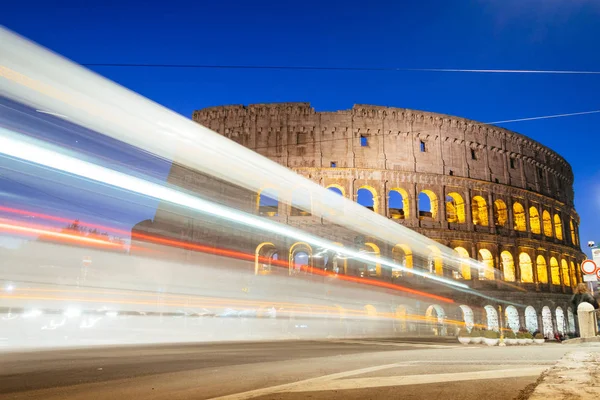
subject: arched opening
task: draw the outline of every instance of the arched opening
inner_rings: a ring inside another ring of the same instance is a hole
[[[302,242],[297,242],[290,247],[289,256],[289,268],[290,274],[297,274],[301,272],[307,273],[312,272],[312,248],[309,244]]]
[[[365,264],[367,276],[375,277],[381,276],[381,264],[377,262],[376,264],[371,263]],[[365,243],[365,252],[371,256],[378,258],[380,258],[380,253],[381,255],[380,248],[376,244],[372,243]],[[361,272],[361,276],[363,276],[362,274]]]
[[[514,228],[514,230],[519,231],[526,231],[526,216],[524,207],[518,202],[513,203]]]
[[[527,283],[533,283],[533,271],[532,262],[530,257],[527,253],[523,252],[519,254],[519,267],[521,278],[520,282]]]
[[[508,282],[515,282],[516,279],[515,274],[515,268],[514,259],[511,253],[505,250],[501,254],[502,263],[503,269],[504,280]]]
[[[568,264],[566,260],[565,259],[561,259],[561,266],[563,282],[566,287],[570,287],[570,277]]]
[[[506,307],[505,311],[505,315],[507,323],[508,328],[512,330],[514,333],[518,332],[520,328],[519,315],[518,311],[514,306],[510,305]]]
[[[290,216],[311,216],[311,209],[312,205],[310,192],[308,190],[301,188],[292,191],[292,200]],[[298,207],[298,205],[303,205],[303,207]]]
[[[456,279],[460,279],[471,280],[471,270],[469,260],[470,260],[470,256],[468,252],[465,248],[461,247],[457,247],[453,249],[458,253],[458,256],[461,260],[460,267],[460,271],[453,270],[454,278]]]
[[[535,206],[531,206],[529,210],[529,214],[530,228],[532,233],[537,234],[541,234],[541,226],[539,214],[538,210]]]
[[[452,223],[466,223],[465,207],[465,203],[461,195],[455,192],[451,192],[446,197],[446,210],[447,222]]]
[[[530,332],[534,332],[538,330],[539,329],[538,324],[537,312],[536,311],[532,306],[527,306],[525,310],[525,319],[526,329]]]
[[[342,186],[336,184],[332,184],[325,187],[329,190],[335,193],[341,195],[339,196],[345,197],[345,192]]]
[[[430,305],[426,311],[426,319],[428,327],[428,331],[437,336],[446,336],[445,317],[445,313],[442,307],[438,305]]]
[[[473,311],[469,306],[465,305],[460,305],[460,308],[463,314],[463,318],[465,326],[465,327],[469,332],[473,329],[474,325],[474,315]]]
[[[499,329],[499,322],[497,310],[492,306],[487,304],[484,308],[486,312],[487,320],[487,329],[490,330],[498,331]]]
[[[365,314],[370,317],[375,317],[377,316],[377,312],[376,307],[370,304],[368,304],[364,306],[364,308]]]
[[[487,203],[483,197],[479,196],[474,196],[472,199],[472,209],[473,225],[488,226],[489,224]]]
[[[408,331],[407,326],[407,311],[405,306],[401,305],[397,307],[396,306],[395,315],[394,325],[396,333],[404,333]]]
[[[576,233],[574,225],[572,218],[569,223],[569,224],[571,239],[572,244],[576,245]]]
[[[543,333],[546,338],[553,338],[554,336],[554,331],[552,318],[552,314],[550,309],[547,305],[542,308],[542,315]]]
[[[487,249],[480,249],[478,253],[478,259],[482,265],[482,268],[479,269],[479,280],[494,280],[495,278],[494,258],[491,252]]]
[[[571,261],[570,264],[570,272],[571,282],[571,286],[574,287],[577,285],[577,278],[576,274],[575,265],[573,261]]]
[[[273,243],[265,242],[258,245],[255,251],[255,275],[267,275],[272,273],[276,267],[277,262],[279,258],[277,250]]]
[[[560,271],[558,262],[556,258],[552,257],[550,260],[550,264],[551,280],[553,285],[560,285]]]
[[[377,194],[374,188],[364,186],[358,189],[357,194],[357,203],[377,213]]]
[[[392,253],[393,261],[397,264],[404,268],[411,269],[413,268],[413,257],[411,249],[406,245],[402,244],[398,244],[392,249]],[[398,277],[402,276],[404,271],[400,269],[395,269],[391,272],[393,277]]]
[[[574,314],[571,307],[568,307],[567,311],[568,327],[568,332],[569,336],[571,336],[575,334],[575,319]]]
[[[438,200],[436,195],[433,191],[429,190],[424,190],[419,193],[418,201],[419,211],[419,220],[436,220],[438,211]]]
[[[548,279],[547,264],[545,259],[543,255],[538,255],[536,259],[536,264],[538,279],[538,283],[542,284],[546,284],[548,283]]]
[[[556,325],[557,331],[561,336],[565,335],[566,331],[566,325],[564,312],[561,307],[557,307],[555,311],[556,321]]]
[[[428,272],[432,274],[435,273],[436,275],[443,276],[443,262],[440,249],[433,245],[428,247],[431,251],[428,257]]]
[[[343,206],[344,208],[343,199],[345,196],[345,192],[342,186],[335,184],[331,184],[325,188],[328,190],[340,196],[339,197],[335,196],[332,200],[327,201],[324,205],[327,207],[323,214],[326,218],[327,215],[338,215],[343,213]]]
[[[264,216],[272,217],[278,215],[278,208],[279,204],[277,191],[271,188],[266,188],[257,194],[257,211],[259,215]]]
[[[494,203],[494,221],[496,226],[501,227],[505,227],[508,222],[508,212],[506,204],[503,200],[497,199]]]
[[[389,217],[393,219],[407,219],[409,216],[409,199],[408,192],[401,188],[395,188],[390,190],[389,195],[389,202],[388,206],[389,210]]]
[[[544,235],[548,237],[552,237],[553,236],[552,229],[552,223],[550,215],[548,211],[544,210],[542,214],[543,223]]]
[[[554,214],[554,223],[555,237],[559,240],[563,240],[562,224],[562,220],[558,214]]]
[[[347,264],[348,258],[333,250],[331,251],[327,251],[323,256],[324,260],[323,261],[324,269],[333,271],[336,274],[342,273],[346,275],[348,271]],[[345,247],[340,243],[333,243],[338,246]]]

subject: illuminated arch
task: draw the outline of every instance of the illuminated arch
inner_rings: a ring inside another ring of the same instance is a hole
[[[571,242],[576,245],[576,233],[573,221],[573,219],[572,218],[569,222],[570,233],[571,237]]]
[[[544,284],[548,284],[548,279],[547,264],[544,256],[540,255],[538,255],[536,259],[536,266],[538,279],[538,283]]]
[[[559,240],[563,240],[562,221],[559,215],[558,214],[554,214],[554,223],[555,237]]]
[[[494,203],[494,221],[496,226],[503,227],[507,226],[508,220],[508,211],[506,203],[502,199],[497,199]]]
[[[470,306],[464,305],[460,305],[460,308],[463,314],[463,319],[465,324],[465,328],[470,332],[474,326],[474,315],[473,311]]]
[[[357,193],[357,203],[377,213],[379,208],[378,205],[378,197],[377,192],[372,186],[365,185],[358,188]]]
[[[343,273],[346,274],[348,273],[348,259],[345,257],[340,257],[339,253],[335,252],[332,256],[332,263],[331,267],[333,271],[337,274],[340,272],[340,261],[343,261]],[[340,247],[344,247],[345,246],[341,243],[336,242],[333,244],[340,246]]]
[[[458,255],[461,259],[460,270],[460,274],[463,279],[467,280],[471,280],[471,269],[469,259],[470,261],[470,256],[468,252],[465,248],[461,247],[457,247],[453,249],[458,253]]]
[[[279,207],[278,192],[272,187],[266,187],[257,192],[256,203],[256,211],[259,215],[272,217],[278,215],[278,205]]]
[[[519,231],[526,231],[526,217],[525,210],[522,205],[518,202],[513,203],[514,228],[514,230]]]
[[[554,285],[560,285],[560,271],[558,262],[556,258],[555,257],[551,257],[550,262],[551,282]]]
[[[531,206],[529,210],[529,214],[530,228],[532,233],[537,234],[541,234],[541,226],[539,214],[538,210],[535,206]]]
[[[518,311],[514,306],[510,305],[506,307],[505,312],[505,316],[507,324],[507,327],[513,331],[514,333],[518,332],[520,328],[519,315]]]
[[[298,188],[292,191],[292,201],[290,207],[291,208],[290,215],[293,216],[310,216],[312,212],[312,202],[311,195],[309,191],[303,188]],[[308,204],[308,208],[306,210],[295,206],[297,203],[304,204]]]
[[[308,243],[302,242],[296,242],[290,247],[289,254],[289,274],[295,274],[299,273],[303,270],[307,272],[309,271],[312,272],[313,262],[313,258],[312,256],[313,252],[312,248]]]
[[[370,304],[368,304],[364,306],[364,308],[365,314],[370,317],[375,317],[377,316],[377,312],[376,307]]]
[[[480,249],[478,253],[478,258],[484,267],[479,270],[479,280],[494,280],[495,278],[494,258],[491,252],[487,249]]]
[[[431,245],[427,247],[431,250],[431,251],[428,257],[428,269],[429,273],[435,273],[436,275],[443,276],[443,262],[440,249],[435,246]]]
[[[429,322],[429,327],[434,335],[438,336],[442,336],[446,335],[445,319],[446,315],[442,307],[438,305],[430,305],[426,310],[425,316],[427,321]]]
[[[557,307],[555,311],[556,323],[556,329],[561,336],[565,334],[565,326],[566,324],[564,312],[561,307]]]
[[[381,276],[381,264],[377,261],[374,271],[372,268],[374,267],[370,266],[368,268],[368,275],[371,276]],[[380,249],[377,245],[373,243],[367,242],[364,246],[370,248],[373,252],[375,257],[379,259],[381,253]]]
[[[542,216],[543,223],[544,235],[548,237],[552,237],[553,236],[552,227],[552,223],[551,219],[550,214],[547,210],[544,210]]]
[[[513,255],[508,251],[504,250],[501,254],[502,263],[503,269],[504,280],[508,282],[513,282],[516,280],[515,273],[515,267]]]
[[[538,330],[539,329],[538,324],[537,312],[536,311],[532,306],[527,306],[525,310],[525,321],[526,329],[530,332],[534,332]]]
[[[395,314],[395,323],[394,325],[396,332],[404,333],[407,332],[407,311],[405,306],[401,305],[396,307]]]
[[[446,212],[447,222],[452,223],[466,223],[465,203],[463,198],[459,193],[453,192],[446,195]]]
[[[533,283],[533,268],[531,259],[529,255],[525,252],[521,252],[519,256],[519,268],[521,277],[520,281],[524,283]]]
[[[561,264],[562,276],[564,285],[568,287],[571,286],[570,283],[570,277],[568,264],[566,260],[565,259],[561,259]]]
[[[473,223],[474,225],[487,226],[489,225],[488,208],[486,200],[481,196],[474,196],[472,199],[472,211]]]
[[[389,216],[393,219],[408,219],[410,213],[409,200],[409,196],[407,191],[401,188],[393,188],[388,192],[389,199],[388,204]]]
[[[496,309],[492,306],[487,304],[484,308],[486,312],[487,320],[487,329],[490,330],[498,331],[499,329],[499,322],[498,313]]]
[[[570,270],[571,286],[574,287],[577,285],[577,277],[576,273],[575,264],[572,260],[570,263]]]
[[[345,191],[343,187],[341,185],[337,184],[331,184],[325,187],[327,189],[342,196],[343,197],[345,197]]]
[[[571,307],[569,307],[567,308],[567,312],[568,328],[569,334],[575,334],[575,319],[573,311]]]
[[[404,244],[397,244],[392,250],[392,257],[394,262],[406,268],[411,269],[413,268],[413,255],[410,247]],[[401,270],[397,271],[393,271],[393,276],[396,277],[404,275]]]
[[[421,191],[418,196],[419,216],[419,220],[426,219],[436,220],[438,216],[438,200],[437,195],[432,191],[427,189]]]
[[[256,247],[255,254],[255,275],[266,275],[272,273],[273,269],[273,261],[277,261],[279,256],[276,248],[274,244],[270,242],[263,242]]]

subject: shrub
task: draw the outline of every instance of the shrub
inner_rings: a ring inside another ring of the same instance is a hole
[[[475,328],[473,328],[470,334],[471,337],[482,337],[482,334],[480,330]]]
[[[465,328],[461,328],[459,331],[458,336],[461,337],[469,337],[470,335],[469,331]]]
[[[498,332],[490,330],[488,330],[484,332],[484,337],[490,339],[498,339],[500,335],[499,334]]]
[[[525,332],[520,331],[518,333],[517,331],[516,338],[519,339],[523,339],[525,338],[524,333]]]
[[[503,334],[506,339],[515,339],[516,337],[515,333],[511,330],[509,330]]]
[[[538,333],[535,335],[535,339],[544,339],[544,337],[542,333]]]
[[[533,335],[529,332],[526,332],[523,334],[525,339],[533,339]]]

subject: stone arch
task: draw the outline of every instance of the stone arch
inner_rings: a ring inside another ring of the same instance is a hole
[[[542,255],[538,255],[536,259],[536,266],[538,279],[538,283],[544,284],[548,284],[548,279],[547,264],[544,256]]]
[[[479,269],[479,280],[494,280],[495,278],[494,257],[490,250],[486,249],[480,249],[478,253],[478,259],[482,265],[482,268]]]
[[[420,192],[418,197],[419,217],[420,220],[426,219],[427,220],[436,220],[438,216],[438,199],[436,194],[432,191],[428,189],[425,189]]]
[[[368,268],[367,275],[370,276],[381,276],[381,265],[378,261],[375,265],[376,266],[369,265]],[[373,252],[374,258],[375,256],[378,260],[380,258],[381,252],[380,248],[375,244],[370,242],[366,242],[368,243],[365,243],[365,248],[369,249]]]
[[[539,213],[537,207],[533,206],[531,206],[529,210],[529,214],[530,228],[531,232],[535,234],[541,234],[541,223]]]
[[[556,329],[557,331],[561,336],[565,335],[565,324],[566,326],[564,312],[561,307],[557,307],[555,311],[556,323]]]
[[[464,321],[465,327],[469,332],[472,330],[475,324],[474,319],[474,315],[473,311],[470,306],[464,305],[460,305],[460,308],[462,312]]]
[[[489,225],[489,217],[487,202],[483,197],[478,195],[473,197],[471,207],[473,222],[474,225],[487,226]]]
[[[571,239],[572,244],[577,244],[576,241],[576,233],[572,217],[569,222],[569,227],[570,231]]]
[[[378,211],[378,199],[377,192],[374,188],[370,186],[365,185],[358,188],[357,193],[357,203],[377,213]]]
[[[508,222],[508,211],[506,203],[500,199],[496,199],[494,202],[494,221],[496,226],[501,227],[505,227]]]
[[[465,203],[463,198],[460,194],[455,192],[452,192],[446,195],[446,210],[447,222],[452,223],[466,223]]]
[[[297,274],[303,271],[306,272],[312,272],[313,262],[313,258],[312,256],[313,252],[312,248],[308,243],[302,242],[296,242],[290,247],[289,254],[289,274]]]
[[[279,259],[279,255],[277,250],[274,244],[270,242],[263,242],[256,247],[255,252],[255,275],[266,275],[272,273],[276,263]]]
[[[496,309],[492,306],[487,304],[484,308],[486,312],[487,328],[489,330],[499,331],[499,322],[498,313]]]
[[[331,184],[325,187],[327,189],[342,196],[343,197],[345,197],[345,191],[343,187],[341,185],[337,184]]]
[[[259,215],[272,217],[278,215],[278,208],[279,204],[278,193],[276,189],[272,187],[267,187],[262,189],[257,193],[256,202],[256,211]]]
[[[409,197],[408,192],[404,189],[398,187],[390,189],[388,196],[389,196],[388,207],[389,217],[393,219],[408,219],[410,214],[410,208]]]
[[[440,249],[433,245],[427,246],[430,251],[428,258],[428,272],[437,274],[435,275],[443,276],[443,261]]]
[[[573,311],[571,307],[568,307],[567,310],[568,329],[568,333],[571,335],[575,334],[575,317]]]
[[[407,326],[407,311],[405,305],[401,305],[396,307],[394,325],[396,332],[403,333],[407,332],[408,331]]]
[[[457,247],[453,249],[458,253],[458,257],[460,258],[460,272],[455,271],[455,278],[461,278],[466,280],[470,280],[471,278],[470,256],[468,252],[465,248],[461,247]]]
[[[514,333],[518,332],[520,328],[519,315],[518,311],[515,306],[510,305],[506,307],[505,311],[505,315],[507,323],[507,327],[513,331]]]
[[[392,248],[392,257],[394,262],[405,268],[409,269],[413,269],[413,255],[410,247],[404,244],[398,244]],[[402,270],[397,271],[393,271],[393,276],[397,277],[404,275]]]
[[[555,285],[559,285],[561,284],[560,279],[560,271],[558,261],[555,257],[551,257],[550,260],[551,284]]]
[[[561,258],[561,268],[563,284],[567,287],[571,286],[570,282],[570,278],[568,262],[563,258],[562,260]]]
[[[446,315],[444,309],[440,306],[436,304],[429,306],[426,310],[425,315],[428,327],[434,335],[439,336],[446,336],[446,331],[445,321]]]
[[[554,214],[554,225],[555,237],[559,240],[563,240],[562,221],[561,217],[558,214]]]
[[[501,256],[503,269],[504,280],[508,282],[515,282],[516,278],[515,273],[515,267],[513,255],[509,251],[505,250],[501,252]]]
[[[545,305],[542,309],[542,317],[543,333],[545,337],[549,338],[553,338],[554,336],[554,331],[552,317],[552,313],[549,307]]]
[[[514,228],[514,230],[518,231],[522,231],[525,232],[526,230],[526,215],[524,207],[519,202],[515,202],[513,205]]]
[[[525,310],[525,321],[526,329],[530,332],[534,332],[538,330],[539,329],[538,324],[538,319],[536,310],[531,306],[527,306]]]
[[[534,283],[533,274],[533,268],[531,259],[529,255],[525,252],[521,252],[519,255],[519,261],[520,281],[524,283]]]
[[[570,263],[570,270],[571,286],[574,287],[578,284],[577,279],[576,273],[575,264],[572,260]]]
[[[551,237],[553,236],[552,227],[552,223],[551,219],[550,214],[547,210],[544,210],[542,214],[543,225],[544,235],[547,237]]]

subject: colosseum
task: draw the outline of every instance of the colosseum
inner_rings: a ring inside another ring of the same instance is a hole
[[[579,217],[574,208],[573,175],[570,165],[556,152],[522,135],[502,128],[448,115],[390,107],[355,105],[352,109],[332,112],[317,112],[307,103],[280,103],[213,107],[194,111],[193,120],[329,189],[454,250],[462,258],[479,260],[488,269],[474,269],[467,263],[449,272],[435,250],[425,259],[413,254],[407,245],[392,246],[367,238],[357,245],[409,268],[420,268],[464,282],[470,287],[493,298],[512,303],[499,311],[498,304],[458,294],[457,304],[472,304],[449,311],[433,305],[424,312],[439,318],[455,315],[465,320],[479,321],[490,328],[497,327],[499,317],[509,326],[543,331],[548,336],[573,332],[575,322],[569,302],[573,287],[582,280],[580,264],[585,257],[580,248],[578,231]],[[291,270],[297,263],[325,269],[331,268],[340,273],[393,281],[423,287],[415,277],[369,265],[349,265],[348,261],[324,260],[315,257],[309,245],[257,237],[241,246],[246,251],[257,255],[255,274],[269,274],[270,267],[264,259],[289,260]],[[328,229],[325,221],[276,199],[284,194],[265,192],[227,195],[238,200],[237,207],[326,236],[341,234]],[[169,178],[169,182],[190,188],[192,180],[187,172],[174,165]],[[150,222],[144,222],[135,228],[148,231]],[[160,209],[153,223],[160,223]]]

